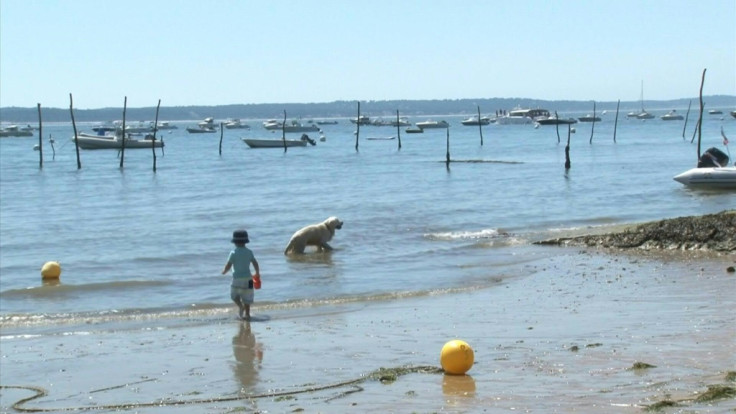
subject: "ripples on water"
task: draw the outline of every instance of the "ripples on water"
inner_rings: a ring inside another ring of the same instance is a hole
[[[564,231],[585,231],[603,226],[720,211],[736,205],[734,193],[692,191],[673,181],[671,177],[695,164],[695,145],[682,138],[682,122],[619,120],[616,144],[612,140],[613,116],[597,125],[592,145],[587,124],[577,124],[571,147],[572,169],[564,171],[566,128],[559,144],[554,127],[486,126],[481,147],[477,127],[461,127],[459,117],[450,117],[450,154],[456,162],[445,168],[446,135],[444,130],[401,136],[401,151],[396,140],[361,141],[356,153],[354,127],[346,121],[322,127],[327,140],[314,147],[251,150],[238,138],[273,136],[253,120],[251,131],[225,131],[222,156],[218,154],[219,134],[188,135],[182,122],[174,133],[164,133],[165,155],[157,152],[157,172],[153,174],[151,150],[126,150],[124,169],[120,169],[116,151],[81,151],[82,168],[77,171],[71,125],[44,126],[44,135],[56,138],[56,157],[45,141],[43,170],[38,168],[37,138],[3,138],[0,147],[0,290],[2,322],[63,319],[58,315],[132,315],[169,312],[218,312],[229,309],[229,277],[219,275],[230,248],[231,231],[245,226],[263,273],[264,286],[255,300],[263,306],[304,306],[324,300],[380,300],[388,295],[416,294],[485,285],[509,276],[509,266],[550,251],[531,248],[528,242]],[[335,214],[346,223],[331,242],[336,251],[290,259],[282,253],[293,231]],[[729,120],[705,122],[703,149],[720,145],[719,126],[736,137],[736,122]],[[40,267],[49,260],[62,262],[61,284],[47,287],[40,280]],[[392,127],[364,127],[360,134],[392,134]]]

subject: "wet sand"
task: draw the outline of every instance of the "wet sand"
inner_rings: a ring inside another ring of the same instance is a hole
[[[138,413],[265,412],[525,412],[638,413],[653,404],[679,404],[680,408],[666,408],[664,412],[719,413],[736,410],[735,397],[696,403],[695,398],[714,385],[736,386],[736,294],[736,274],[726,270],[736,264],[736,254],[666,253],[654,255],[603,251],[590,248],[532,246],[519,252],[539,256],[513,268],[488,271],[509,273],[495,284],[447,293],[385,301],[277,309],[254,305],[252,322],[236,321],[236,310],[207,318],[176,318],[120,323],[116,325],[68,327],[53,335],[4,337],[0,345],[0,411],[13,412],[12,404],[36,394],[30,389],[9,387],[28,386],[45,390],[49,394],[20,404],[22,408],[44,410],[78,409],[111,412],[124,408]],[[440,348],[451,339],[464,339],[475,351],[475,364],[465,376],[438,374]],[[399,376],[371,376],[377,369],[415,366]],[[651,368],[633,368],[647,363]]]

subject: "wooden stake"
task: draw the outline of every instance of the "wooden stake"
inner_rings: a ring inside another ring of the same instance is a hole
[[[684,124],[683,129],[682,135],[683,141],[685,138],[685,133],[689,117],[691,106],[692,101],[690,99],[689,103],[688,108],[686,115]]]
[[[483,138],[482,129],[481,114],[479,105],[477,106],[478,120],[479,129],[480,139],[480,145],[483,146]]]
[[[70,112],[72,124],[74,132],[74,139],[76,151],[77,164],[77,168],[81,170],[81,164],[79,148],[78,141],[78,134],[75,122],[73,110],[73,100],[71,92],[69,95],[70,97]]]
[[[558,144],[560,143],[559,126],[559,122],[557,122],[555,123],[557,136],[558,140]],[[559,120],[558,114],[556,110],[555,112],[555,119],[558,120]]]
[[[402,149],[401,148],[401,135],[400,131],[401,127],[400,122],[399,110],[397,108],[396,114],[397,118],[397,128],[398,146],[398,150]]]
[[[359,137],[361,120],[360,115],[360,101],[358,101],[357,106],[357,113],[356,126],[357,124],[356,136],[355,149],[357,153],[359,146]]]
[[[571,168],[570,153],[569,155],[570,149],[570,145],[571,127],[569,123],[568,126],[568,131],[567,144],[565,148],[566,161],[565,164],[565,169],[568,170]]]
[[[703,71],[702,76],[699,95],[700,107],[700,111],[697,130],[698,130],[697,158],[699,162],[701,151],[702,126],[702,120],[704,107],[703,98],[703,89],[706,71],[707,69],[706,67]],[[696,164],[697,167],[697,161]]]
[[[158,129],[158,122],[159,112],[161,100],[159,99],[158,101],[154,123],[153,132],[152,146],[153,164],[153,172],[156,173],[156,156],[155,147],[156,137]],[[163,137],[162,140],[162,154],[163,152]]]
[[[591,133],[589,141],[590,144],[592,144],[593,137],[594,133],[595,120],[596,116],[596,103],[597,102],[593,101],[593,118],[591,126]]]
[[[39,102],[37,105],[38,112],[39,132],[39,168],[42,169],[43,167],[43,154],[42,135],[43,137],[42,124],[41,105]]]
[[[219,142],[219,154],[221,157],[222,153],[222,149],[223,135],[224,134],[223,130],[224,125],[221,121],[220,126],[220,133],[221,131]]]
[[[282,125],[282,140],[284,149],[284,153],[288,152],[287,151],[287,146],[285,138],[285,130],[287,115],[285,109],[284,111],[284,115]]]
[[[449,170],[449,165],[451,161],[450,156],[450,139],[449,128],[450,127],[446,128],[446,166]]]
[[[614,127],[613,140],[614,144],[616,141],[617,123],[618,120],[620,103],[620,98],[617,103],[617,107],[616,112]]]
[[[124,163],[125,146],[126,140],[126,122],[127,100],[127,95],[124,98],[124,103],[122,123],[122,141],[120,155],[120,161],[119,168],[123,169]]]

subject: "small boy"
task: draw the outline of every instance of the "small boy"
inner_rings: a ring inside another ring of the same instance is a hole
[[[250,320],[250,306],[254,300],[253,281],[249,265],[253,265],[255,272],[255,276],[260,277],[259,269],[259,265],[252,251],[244,246],[249,242],[248,234],[246,230],[235,230],[231,241],[236,245],[235,249],[230,252],[227,262],[222,272],[224,276],[232,267],[231,299],[239,306],[239,318],[243,320]]]

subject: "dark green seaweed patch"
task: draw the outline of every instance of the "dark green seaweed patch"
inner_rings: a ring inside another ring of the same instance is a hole
[[[633,370],[639,370],[652,368],[656,368],[656,366],[647,363],[641,362],[635,362],[630,369]]]
[[[735,382],[736,382],[736,371],[730,371],[726,373],[725,378],[726,381]]]
[[[663,400],[645,407],[645,411],[661,411],[666,408],[671,407],[676,407],[680,406],[679,404],[674,401],[668,400]]]
[[[716,385],[709,385],[708,390],[696,397],[695,402],[701,403],[705,402],[709,402],[721,399],[730,398],[736,397],[736,388],[730,386],[718,384]]]

